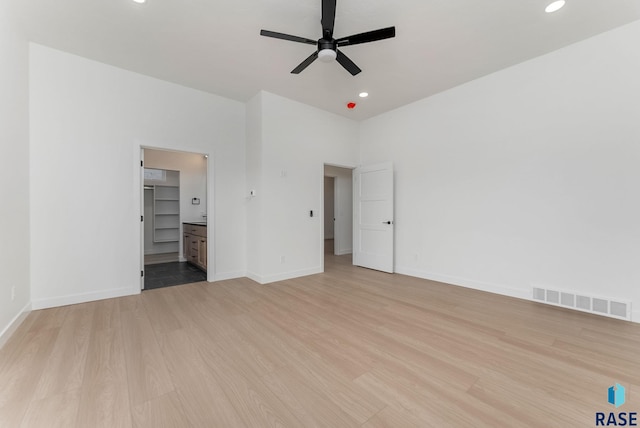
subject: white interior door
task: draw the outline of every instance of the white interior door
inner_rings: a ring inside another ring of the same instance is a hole
[[[140,267],[141,271],[140,284],[140,290],[144,290],[145,286],[144,275],[144,259],[145,237],[145,224],[144,220],[146,217],[144,216],[145,208],[144,174],[144,148],[140,148],[140,168],[138,169],[139,173],[141,198],[140,205],[141,218],[140,233],[141,248],[140,253]],[[147,220],[151,220],[148,217]]]
[[[393,201],[394,197],[393,168],[391,162],[359,167],[354,170],[353,177],[354,223],[353,264],[355,265],[392,273],[394,256],[393,248],[394,238],[394,223],[393,219],[394,207]]]

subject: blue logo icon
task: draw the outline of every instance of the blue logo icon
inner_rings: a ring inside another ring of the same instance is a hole
[[[621,384],[616,383],[616,384],[608,389],[608,402],[613,405],[617,408],[625,403],[625,389]]]

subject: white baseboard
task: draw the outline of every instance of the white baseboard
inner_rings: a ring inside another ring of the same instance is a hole
[[[248,271],[247,273],[246,271],[246,277],[256,282],[261,284],[261,277],[257,274],[253,272]]]
[[[84,293],[58,297],[35,300],[32,303],[32,308],[35,310],[76,304],[99,300],[139,294],[141,290],[139,288],[135,289],[129,288],[122,288],[89,293]]]
[[[322,268],[316,267],[317,268],[306,269],[270,275],[263,275],[265,276],[258,275],[252,272],[247,272],[246,276],[251,279],[261,284],[266,284],[279,281],[282,281],[295,278],[321,273],[323,272]]]
[[[339,256],[343,255],[352,254],[352,249],[346,249],[344,250],[340,250],[336,252],[334,253]]]
[[[440,282],[456,286],[459,286],[506,296],[532,301],[531,290],[518,289],[502,285],[489,283],[446,275],[399,266],[395,268],[395,273],[403,274],[424,279]],[[640,311],[633,311],[631,314],[631,322],[640,323]]]
[[[20,325],[26,318],[31,311],[31,303],[28,303],[10,322],[0,333],[0,347],[1,349],[11,336],[17,329]]]
[[[178,249],[177,249],[174,251],[166,251],[166,249],[152,249],[150,250],[144,251],[144,255],[147,256],[155,255],[160,254],[174,253],[178,253]],[[162,243],[159,245],[163,245]],[[167,244],[169,243],[165,243],[163,244]]]
[[[220,281],[234,279],[241,278],[247,276],[245,272],[243,271],[238,271],[236,272],[232,272],[216,273],[214,276],[214,281]]]
[[[439,282],[462,287],[518,298],[530,300],[530,294],[529,290],[523,290],[502,285],[489,283],[463,278],[447,275],[430,272],[407,267],[397,266],[394,272],[401,274]]]

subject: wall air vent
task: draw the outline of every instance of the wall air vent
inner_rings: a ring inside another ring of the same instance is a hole
[[[533,287],[532,294],[532,300],[534,301],[567,308],[628,320],[631,320],[631,303],[614,299],[590,296],[567,291],[550,289],[539,287]]]
[[[582,310],[587,311],[591,311],[591,298],[586,296],[582,296],[578,295],[576,301],[576,308]]]

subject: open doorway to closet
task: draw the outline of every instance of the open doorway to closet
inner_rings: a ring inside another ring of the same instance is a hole
[[[143,196],[144,200],[143,229],[143,257],[144,261],[143,288],[146,290],[207,280],[208,239],[207,226],[207,170],[208,164],[207,155],[184,152],[147,148],[143,148]]]
[[[351,263],[350,255],[353,247],[353,224],[352,169],[324,164],[324,246],[325,270],[329,261],[337,261],[336,256],[349,259],[347,263]]]

